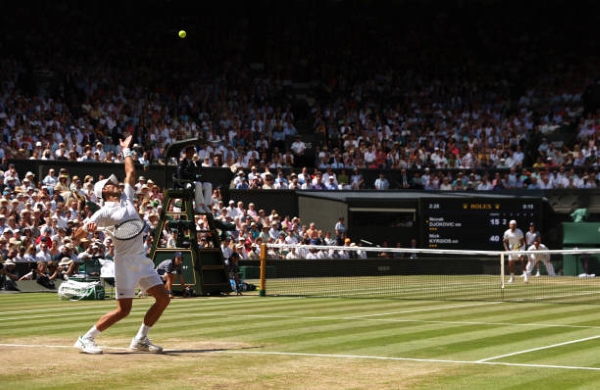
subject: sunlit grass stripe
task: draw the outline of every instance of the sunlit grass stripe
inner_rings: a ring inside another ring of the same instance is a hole
[[[567,329],[551,328],[541,334],[538,329],[525,330],[521,328],[517,330],[508,327],[497,332],[478,332],[466,338],[457,338],[455,334],[449,332],[440,337],[434,338],[428,338],[417,348],[411,351],[411,356],[433,356],[459,358],[466,356],[479,359],[488,355],[493,351],[504,350],[508,352],[522,350],[524,345],[546,345],[573,339],[588,337],[594,333],[589,330],[577,329]],[[433,343],[429,346],[422,346],[426,343]]]
[[[300,305],[289,302],[298,302],[294,299],[276,298],[266,298],[245,299],[225,298],[217,302],[203,299],[178,300],[168,307],[166,314],[183,312],[184,316],[194,312],[232,315],[232,313],[245,314],[270,314],[283,309],[287,315],[310,315],[314,311],[329,307],[335,304],[336,312],[341,315],[347,313],[367,315],[372,308],[374,313],[378,313],[384,308],[398,308],[398,302],[388,300],[368,301],[364,305],[344,299],[337,300],[325,299],[306,300]],[[470,316],[475,312],[479,318],[497,315],[501,317],[505,317],[506,307],[494,305],[477,304],[472,307],[460,307],[450,312],[443,306],[447,304],[426,301],[420,302],[415,302],[402,303],[403,311],[409,312],[413,308],[425,309],[414,314],[427,318],[434,318],[439,317],[447,319],[449,315],[459,315]],[[32,314],[32,310],[18,312],[27,318],[34,318],[48,316],[55,316],[62,317],[71,309],[75,310],[75,315],[85,316],[103,312],[114,307],[114,301],[104,301],[102,305],[84,302],[52,302],[53,306],[47,307]],[[561,305],[554,305],[544,306],[523,304],[510,306],[512,316],[521,314],[527,322],[531,319],[532,308],[536,308],[535,312],[545,311],[553,308],[547,315],[556,319],[554,310],[558,313],[570,313],[571,316],[578,313],[594,313],[588,307]],[[152,302],[151,299],[135,300],[132,315],[143,313]],[[11,312],[4,311],[4,316],[0,317],[0,322],[10,320],[17,311]],[[440,307],[439,312],[435,307]],[[430,312],[427,308],[432,308]]]
[[[45,310],[41,312],[36,312],[36,314],[29,314],[25,313],[20,315],[16,314],[13,314],[5,316],[0,321],[0,325],[9,326],[13,323],[18,323],[24,319],[27,319],[32,321],[43,320],[48,320],[54,318],[62,319],[67,316],[78,317],[87,317],[87,318],[104,314],[109,308],[96,308],[84,310],[74,310],[62,308],[58,308],[53,310]]]
[[[582,365],[590,367],[600,367],[600,356],[598,356],[598,350],[600,347],[600,340],[594,339],[572,344],[553,347],[549,350],[545,349],[504,357],[500,360],[507,362],[514,363],[527,363],[534,362],[542,364],[561,364],[565,362],[579,361]]]
[[[294,351],[327,351],[335,353],[343,353],[347,351],[356,351],[361,354],[374,349],[382,349],[381,345],[389,347],[389,351],[396,351],[403,356],[416,357],[448,356],[453,358],[464,355],[480,358],[487,353],[486,349],[505,348],[510,351],[519,348],[525,340],[535,340],[537,337],[543,346],[544,339],[558,337],[561,341],[570,337],[589,336],[589,330],[573,330],[573,335],[565,334],[561,328],[550,332],[541,333],[536,329],[518,331],[508,326],[483,326],[463,326],[445,327],[441,332],[439,327],[426,330],[418,327],[407,328],[403,327],[361,327],[362,331],[355,331],[351,333],[340,332],[337,336],[324,331],[317,334],[307,334],[305,343],[301,341],[295,343]],[[315,338],[321,340],[315,346],[314,342]]]

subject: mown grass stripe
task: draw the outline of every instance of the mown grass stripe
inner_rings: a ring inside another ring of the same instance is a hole
[[[572,344],[584,342],[600,338],[600,336],[596,335],[598,336],[593,336],[585,338],[575,340],[571,340],[566,342],[548,345],[541,347],[533,348],[524,350],[502,355],[490,357],[485,359],[481,359],[480,362],[495,360],[503,359],[509,357],[517,355],[530,353],[539,351],[547,349],[555,348]]]

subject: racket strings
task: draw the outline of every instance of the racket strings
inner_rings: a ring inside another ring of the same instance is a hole
[[[131,220],[124,223],[118,226],[114,229],[113,236],[118,239],[127,239],[132,238],[136,236],[141,233],[145,226],[144,222],[140,220]]]

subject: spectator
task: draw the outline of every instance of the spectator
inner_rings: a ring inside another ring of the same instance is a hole
[[[37,263],[32,263],[32,267],[30,271],[26,274],[20,277],[18,281],[27,280],[35,280],[40,281],[40,284],[44,285],[44,283],[46,288],[54,285],[46,282],[50,280],[49,278],[50,276],[48,268],[48,262],[40,261],[35,262]]]
[[[307,185],[306,189],[322,190],[326,190],[327,188],[325,184],[322,180],[322,173],[317,171],[313,179],[311,184]]]
[[[63,257],[60,262],[52,261],[48,262],[48,269],[50,276],[50,280],[67,280],[71,277],[77,274],[78,264],[69,257]]]
[[[411,238],[409,247],[412,249],[416,249],[418,248],[417,243],[417,239],[415,238]],[[410,258],[408,259],[417,259],[418,255],[416,251],[415,252],[411,252],[408,257]]]
[[[106,258],[104,245],[98,240],[91,243],[90,244],[85,251],[86,255],[80,256],[76,253],[72,246],[70,247],[67,246],[66,253],[70,258],[74,260],[76,269],[78,271],[81,266],[85,271],[86,276],[95,277],[100,276],[101,266],[101,261]]]
[[[231,246],[231,238],[228,236],[226,236],[221,239],[221,250],[226,264],[228,264],[229,260],[230,257],[233,252],[233,250]]]
[[[300,135],[296,135],[293,143],[291,144],[290,149],[294,157],[295,165],[296,167],[300,167],[304,166],[307,162],[305,158],[306,148],[306,144],[302,141],[302,137]]]
[[[374,185],[375,189],[381,191],[388,190],[390,186],[390,184],[388,180],[383,172],[380,172],[379,177],[375,180]]]
[[[347,233],[347,226],[346,226],[344,217],[340,216],[338,220],[334,226],[334,230],[336,235],[338,239],[342,239],[346,237]]]
[[[338,186],[335,181],[335,177],[334,176],[330,176],[329,175],[328,180],[325,184],[325,189],[328,190],[337,190],[339,189]]]
[[[39,245],[39,249],[36,253],[35,258],[37,262],[42,262],[46,263],[52,260],[52,256],[49,248],[44,236],[41,241]]]
[[[238,239],[238,243],[235,245],[235,249],[234,252],[238,253],[241,260],[248,260],[247,248],[248,249],[249,249],[250,243],[246,238],[241,235]]]
[[[277,189],[288,189],[289,185],[289,183],[287,179],[284,174],[283,170],[279,169],[277,173],[277,177],[275,180],[274,188]]]

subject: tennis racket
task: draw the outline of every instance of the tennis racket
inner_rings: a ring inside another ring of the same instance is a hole
[[[140,219],[131,219],[120,223],[113,226],[105,227],[100,227],[96,229],[101,230],[107,233],[116,239],[121,240],[130,240],[136,237],[144,231],[146,227],[146,222]]]

